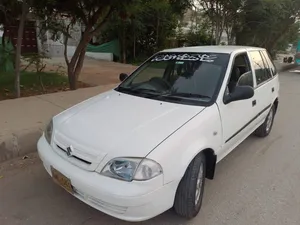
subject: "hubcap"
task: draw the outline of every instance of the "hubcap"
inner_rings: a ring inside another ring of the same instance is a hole
[[[272,108],[267,118],[266,126],[266,130],[269,134],[272,125],[273,119],[273,111]]]
[[[197,179],[196,189],[195,198],[195,205],[198,205],[199,201],[200,201],[201,193],[203,182],[203,164],[201,164],[200,167]]]

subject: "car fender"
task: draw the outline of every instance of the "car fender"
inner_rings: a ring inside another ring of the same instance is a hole
[[[164,177],[164,184],[174,181],[180,181],[191,161],[202,151],[206,149],[213,149],[215,154],[219,152],[222,145],[222,127],[218,109],[215,103],[214,105],[206,108],[169,137],[153,150],[147,157],[156,161],[162,166]]]

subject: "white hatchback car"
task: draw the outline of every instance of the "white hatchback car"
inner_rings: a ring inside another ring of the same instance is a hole
[[[154,55],[129,76],[125,74],[119,75],[122,83],[114,89],[91,98],[59,114],[52,119],[38,143],[38,151],[45,168],[57,183],[83,202],[109,215],[128,221],[143,221],[154,217],[173,207],[178,214],[187,218],[194,218],[201,208],[205,179],[213,179],[217,162],[221,160],[253,132],[260,137],[266,137],[271,131],[278,104],[279,80],[275,67],[266,50],[259,48],[235,46],[206,46],[181,48],[162,51]]]

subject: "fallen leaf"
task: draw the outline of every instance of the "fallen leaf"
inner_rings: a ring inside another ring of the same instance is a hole
[[[0,176],[0,179],[4,177],[2,176]]]

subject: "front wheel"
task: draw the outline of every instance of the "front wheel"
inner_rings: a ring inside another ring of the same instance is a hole
[[[272,129],[275,115],[275,108],[273,105],[267,117],[264,122],[254,133],[256,136],[261,137],[267,137],[270,133]]]
[[[178,187],[177,192],[175,198],[174,206],[175,212],[179,215],[188,219],[192,219],[192,218],[196,217],[200,210],[202,203],[204,188],[205,183],[206,165],[205,155],[201,153],[197,156],[196,156],[187,169]]]

